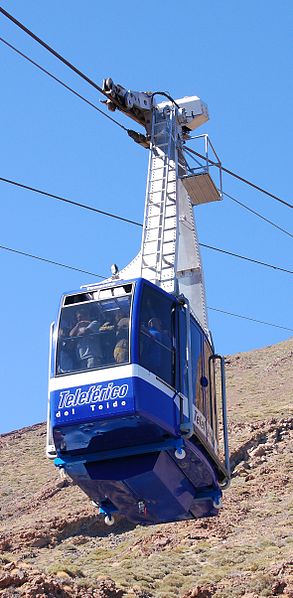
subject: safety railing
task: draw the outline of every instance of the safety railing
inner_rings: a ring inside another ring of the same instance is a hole
[[[188,161],[188,170],[190,174],[211,174],[211,169],[214,173],[218,170],[218,178],[215,177],[218,182],[216,185],[221,196],[222,196],[222,167],[221,162],[211,141],[207,133],[187,138],[193,141],[194,147],[190,148],[184,146],[185,154],[185,158],[191,160],[196,165],[192,167]]]
[[[50,459],[54,459],[57,455],[53,437],[51,422],[50,398],[50,390],[48,394],[47,417],[47,424],[46,447],[46,456]],[[50,382],[50,377],[52,361],[52,348],[54,328],[54,323],[52,323],[50,327],[50,334],[49,357],[49,369],[48,367],[49,375],[49,380]]]
[[[227,417],[226,394],[226,389],[225,366],[224,357],[217,354],[213,354],[209,359],[209,371],[210,379],[212,374],[211,369],[211,363],[215,364],[216,360],[220,363],[221,383],[221,396],[222,418],[222,424],[224,452],[224,458],[225,468],[229,479],[230,477],[230,459],[229,455],[228,434]],[[210,395],[210,402],[213,403],[213,397]],[[210,385],[210,394],[212,386]]]

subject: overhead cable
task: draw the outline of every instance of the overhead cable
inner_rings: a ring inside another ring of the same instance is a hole
[[[252,213],[264,221],[270,224],[270,225],[284,233],[290,237],[293,238],[293,234],[281,227],[258,212],[254,210],[248,206],[244,203],[233,197],[225,192],[223,192],[223,195],[227,197],[248,211]]]
[[[100,113],[111,121],[118,125],[119,127],[129,133],[129,130],[125,126],[102,110],[97,106],[71,87],[69,86],[60,79],[54,75],[49,71],[33,60],[6,40],[0,36],[0,41],[35,66],[41,71],[46,74],[76,96],[82,100]],[[286,230],[262,215],[234,197],[233,197],[227,193],[223,192],[223,195],[227,197],[244,208],[272,226],[289,236],[293,239],[293,234],[292,234]]]
[[[91,79],[81,71],[45,42],[9,13],[0,6],[0,13],[1,13],[46,49],[67,66],[98,91],[108,98],[108,97],[105,91]],[[186,151],[208,161],[212,165],[222,169],[223,171],[263,193],[267,195],[286,206],[292,208],[293,204],[289,203],[268,191],[230,170],[222,166],[212,160],[190,148],[185,147]],[[38,64],[31,61],[33,63],[40,68]],[[129,134],[129,131],[126,127],[125,129]],[[118,123],[114,118],[114,122]],[[26,58],[26,55],[21,54]],[[102,111],[103,114],[106,114]]]
[[[277,266],[251,258],[225,250],[209,245],[200,242],[200,246],[215,251],[228,255],[241,259],[267,267],[273,269],[282,271],[286,273],[293,274],[292,270],[285,269],[281,267]]]
[[[0,181],[34,192],[35,193],[50,197],[59,201],[76,206],[77,207],[97,213],[134,225],[141,227],[142,226],[139,222],[117,215],[113,213],[98,209],[91,206],[87,204],[80,203],[58,195],[53,194],[37,188],[27,185],[18,182],[13,180],[0,177]]]
[[[16,254],[38,260],[39,261],[47,263],[82,273],[88,274],[88,275],[102,279],[106,278],[105,276],[72,266],[45,258],[26,252],[2,245],[0,245],[0,249]],[[220,309],[208,306],[208,310],[214,311],[225,314],[231,316],[266,325],[279,328],[290,331],[293,331],[293,328],[285,327],[280,325],[259,320],[256,319]]]
[[[23,256],[28,257],[53,265],[61,267],[86,274],[103,279],[107,278],[106,277],[98,274],[96,273],[91,272],[75,267],[59,262],[55,261],[32,254],[19,250],[2,245],[0,245],[0,249],[16,254],[22,255]]]
[[[215,166],[228,174],[261,192],[292,209],[293,205],[275,195],[259,186],[246,179],[234,172],[226,168],[219,163],[212,160],[206,156],[203,155],[190,148],[185,146],[184,148],[186,152],[194,155],[208,162],[212,165]]]
[[[265,325],[282,329],[289,331],[293,331],[293,328],[291,328],[283,326],[273,323],[271,323],[264,321],[252,318],[252,317],[245,316],[230,312],[220,309],[212,307],[208,307],[208,309],[214,311],[225,314],[231,316],[251,321],[257,323]]]
[[[86,103],[118,126],[125,131],[128,132],[128,129],[118,121],[112,117],[104,111],[71,87],[65,83],[59,78],[54,75],[35,61],[18,49],[6,40],[0,36],[0,41],[19,55],[21,56],[41,71],[47,75],[61,85],[66,89],[82,100]]]
[[[4,9],[0,5],[0,12],[22,30],[43,47],[47,50],[68,67],[98,91],[102,94],[108,97],[104,90],[90,78],[86,75],[79,69],[66,59],[59,53],[55,50],[29,29],[25,25],[19,21]]]
[[[89,205],[66,198],[28,185],[23,184],[13,180],[2,177],[0,177],[0,181],[40,194],[77,207],[109,217],[142,228],[143,225],[140,222],[126,218],[116,214],[95,208]],[[293,274],[293,271],[252,258],[226,250],[202,243],[199,243],[200,246],[218,252],[240,259],[254,263],[259,265],[290,274]]]

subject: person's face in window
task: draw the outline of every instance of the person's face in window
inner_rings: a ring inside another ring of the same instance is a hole
[[[88,313],[87,315],[86,310],[78,310],[76,313],[76,320],[78,323],[82,321],[86,321],[90,318],[88,318]]]
[[[153,318],[149,320],[148,325],[149,328],[152,328],[158,331],[161,331],[162,329],[162,324],[160,319],[158,318]]]

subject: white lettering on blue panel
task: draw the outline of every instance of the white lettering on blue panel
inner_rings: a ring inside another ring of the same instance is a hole
[[[58,406],[58,409],[73,407],[86,404],[92,404],[98,402],[104,402],[116,398],[125,398],[129,390],[128,384],[123,384],[119,386],[118,385],[114,386],[113,383],[109,383],[106,387],[102,388],[101,384],[97,386],[93,385],[86,391],[82,391],[81,387],[74,390],[74,392],[70,392],[70,390],[65,390],[60,392],[60,398]]]
[[[52,402],[53,412],[56,419],[72,419],[72,416],[79,416],[83,418],[88,414],[96,413],[96,415],[101,414],[113,414],[117,412],[133,411],[134,407],[134,400],[128,384],[124,382],[120,384],[109,383],[105,385],[100,384],[87,387],[70,388],[52,393]]]

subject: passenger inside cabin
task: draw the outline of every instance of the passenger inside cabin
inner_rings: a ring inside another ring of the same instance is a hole
[[[170,337],[167,332],[163,330],[162,320],[161,322],[160,318],[154,317],[149,320],[148,325],[148,333],[155,339],[160,343],[161,343],[165,346],[171,348],[171,341]]]
[[[129,359],[129,317],[120,310],[116,317],[116,342],[113,355],[116,363],[119,364],[123,363],[127,363]]]
[[[101,366],[103,359],[103,354],[99,336],[98,335],[100,323],[97,319],[92,318],[89,311],[85,308],[79,308],[76,312],[75,316],[76,318],[76,323],[69,333],[70,338],[78,337],[76,344],[76,352],[78,363],[78,369],[89,369]]]
[[[107,299],[97,302],[91,302],[75,305],[74,302],[67,307],[63,307],[60,319],[57,349],[56,370],[58,374],[79,372],[91,369],[110,367],[114,364],[127,363],[129,359],[129,326],[130,298],[119,297]]]
[[[103,324],[99,327],[100,332],[109,332],[114,331],[115,327],[115,321],[113,317],[109,314],[108,313],[106,318],[104,318]]]
[[[117,316],[116,334],[116,338],[119,340],[123,338],[128,338],[129,330],[129,317],[124,314],[124,313],[120,311],[120,312]]]
[[[147,325],[142,326],[141,347],[141,355],[143,366],[158,375],[165,380],[171,380],[171,362],[170,357],[172,353],[172,342],[169,334],[163,327],[162,320],[157,317],[153,317],[148,321]]]
[[[119,340],[118,340],[115,346],[113,355],[116,363],[119,364],[128,362],[129,350],[129,346],[128,339],[124,338],[123,338]]]
[[[60,328],[59,335],[59,354],[58,369],[58,373],[63,373],[67,372],[72,371],[74,362],[74,358],[72,354],[72,349],[71,344],[67,337],[68,336],[64,328]]]

